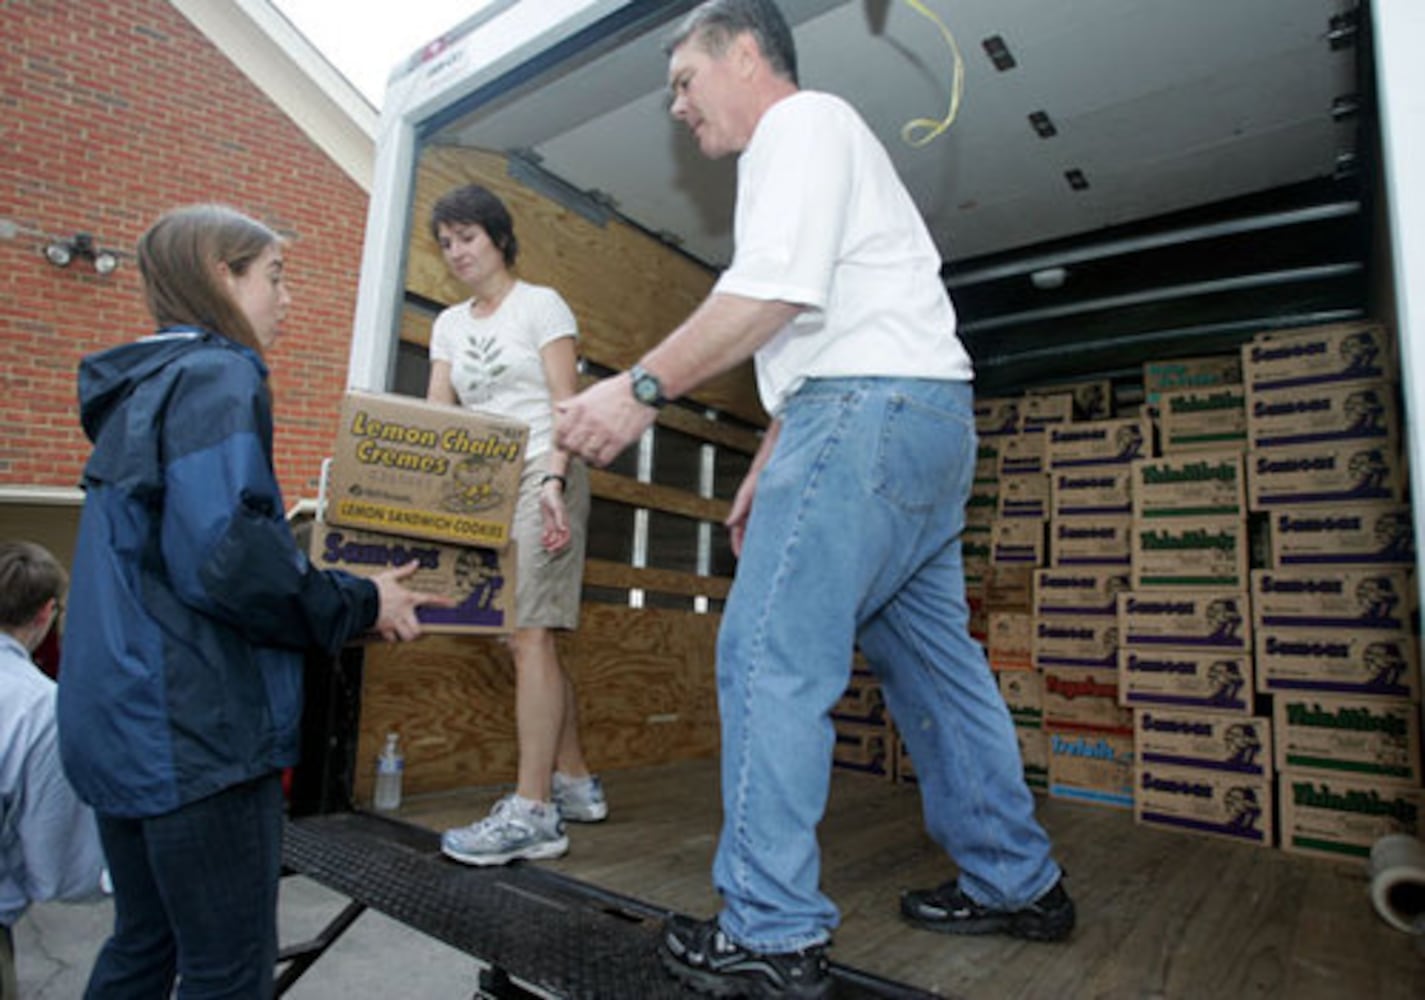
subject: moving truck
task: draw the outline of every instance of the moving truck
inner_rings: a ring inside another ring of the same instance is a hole
[[[987,0],[779,0],[797,36],[802,84],[847,97],[882,140],[926,219],[977,375],[991,458],[975,471],[977,497],[1024,495],[997,482],[1013,473],[1055,478],[1028,511],[1027,565],[997,565],[999,506],[966,528],[973,632],[993,643],[1007,622],[1060,642],[1093,638],[1095,662],[1041,664],[1051,650],[1038,639],[1005,672],[1028,784],[1046,796],[1046,822],[1080,811],[1054,834],[1086,888],[1159,877],[1162,829],[1360,860],[1354,803],[1387,809],[1371,831],[1414,812],[1425,791],[1370,785],[1341,796],[1271,760],[1272,701],[1289,685],[1309,699],[1349,680],[1356,699],[1393,698],[1418,717],[1419,648],[1392,633],[1351,669],[1303,661],[1254,672],[1251,576],[1289,546],[1261,536],[1260,491],[1210,489],[1268,415],[1301,411],[1290,433],[1343,436],[1335,480],[1317,438],[1257,458],[1318,476],[1288,491],[1368,496],[1350,516],[1391,527],[1358,540],[1379,572],[1325,566],[1338,618],[1413,604],[1387,585],[1413,565],[1422,438],[1412,417],[1425,378],[1420,297],[1425,286],[1424,9],[1416,0],[1096,0],[1072,6]],[[700,302],[731,257],[735,161],[706,162],[667,110],[662,40],[692,0],[489,0],[393,72],[381,119],[349,372],[352,389],[423,395],[432,317],[463,297],[425,229],[431,202],[448,189],[475,180],[502,195],[516,218],[522,277],[558,288],[578,316],[587,379],[627,368]],[[555,868],[608,890],[691,911],[708,903],[688,890],[688,865],[717,827],[715,636],[735,565],[720,523],[766,422],[745,364],[666,408],[641,442],[591,478],[594,501],[581,628],[559,638],[561,657],[578,684],[584,747],[594,767],[644,791],[633,822],[600,835],[648,838],[614,867],[588,869],[578,844]],[[403,648],[368,646],[361,668],[354,798],[369,801],[373,760],[387,730],[403,733],[408,794],[508,784],[516,773],[511,670],[496,642],[441,634]],[[859,843],[876,842],[870,860],[846,862],[844,839],[828,846],[827,879],[911,877],[899,862],[929,847],[912,815],[916,774],[867,666],[858,660],[834,722],[836,781],[825,829],[847,833],[846,803],[889,780],[906,796],[852,818]],[[875,945],[895,915],[857,906],[837,947],[842,961],[911,982],[994,996],[1092,967],[1130,993],[1168,978],[1119,949],[1087,950],[989,963],[1017,982],[971,983],[939,941],[888,960]],[[1093,576],[1059,541],[1123,523],[1105,598],[1037,622],[1042,594],[1004,581]],[[1147,712],[1213,753],[1135,761]],[[1179,941],[1154,952],[1191,980],[1249,963],[1207,948],[1194,971]],[[1129,451],[1164,459],[1153,505],[1134,505]],[[1118,607],[1200,618],[1193,629],[1147,638]],[[1202,914],[1202,906],[1152,885],[1142,905]],[[1284,394],[1253,418],[1253,380],[1271,376]],[[1331,976],[1327,943],[1278,927]],[[1209,922],[1217,940],[1257,940],[1258,927]],[[1402,462],[1343,450],[1374,427],[1370,449],[1396,448]],[[1056,459],[1094,494],[1069,505]],[[1348,371],[1323,362],[1321,343],[1350,349]],[[1189,574],[1189,561],[1214,565],[1230,549],[1226,570]],[[1004,458],[1042,457],[1042,468],[1007,469]],[[1229,885],[1215,875],[1161,886]],[[1390,981],[1386,950],[1366,964]],[[1349,642],[1311,639],[1307,650],[1348,648]],[[1220,758],[1261,765],[1245,778]],[[1416,488],[1383,486],[1399,468]],[[1086,427],[1112,447],[1084,447]],[[1342,801],[1340,815],[1308,805]]]
[[[802,83],[851,99],[889,150],[945,256],[944,274],[984,397],[1110,385],[1120,420],[1143,411],[1146,366],[1170,372],[1151,391],[1196,388],[1252,339],[1308,326],[1381,323],[1398,339],[1404,456],[1413,477],[1424,464],[1413,420],[1425,356],[1418,350],[1425,283],[1425,121],[1416,52],[1425,40],[1425,15],[1413,0],[1285,0],[1178,3],[1102,0],[1069,16],[996,0],[917,4],[888,0],[782,0],[798,42]],[[706,162],[666,111],[664,35],[694,3],[638,0],[489,0],[393,71],[382,112],[349,372],[352,389],[423,395],[430,324],[438,309],[461,298],[425,228],[431,201],[450,187],[476,180],[498,191],[515,211],[524,277],[557,287],[576,311],[588,377],[625,369],[701,300],[730,256],[735,162]],[[606,767],[649,765],[715,751],[712,640],[734,563],[719,523],[766,420],[745,365],[666,411],[650,437],[593,478],[595,501],[583,628],[561,649],[577,676],[596,677],[582,694],[589,751]],[[411,792],[508,779],[514,764],[512,729],[473,709],[466,731],[451,731],[435,700],[425,713],[392,694],[400,651],[373,651],[368,659],[360,760],[394,723],[427,731],[427,744],[408,748],[407,779]],[[444,696],[484,704],[503,667],[466,668],[456,646],[431,679]]]

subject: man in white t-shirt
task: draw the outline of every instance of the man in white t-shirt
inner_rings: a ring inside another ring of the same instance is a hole
[[[901,911],[915,925],[949,933],[1005,933],[1042,941],[1068,936],[1076,919],[1026,785],[1012,723],[981,649],[969,635],[960,540],[976,451],[970,361],[955,333],[955,314],[939,277],[940,257],[883,147],[846,101],[798,88],[791,30],[770,0],[709,0],[684,18],[668,45],[672,114],[689,127],[705,156],[739,155],[734,258],[712,292],[691,316],[628,372],[605,380],[559,407],[555,433],[560,445],[603,465],[654,422],[657,407],[753,355],[762,400],[773,419],[726,522],[739,563],[717,643],[724,822],[713,873],[725,907],[716,919],[698,922],[675,917],[664,930],[662,958],[671,973],[696,989],[805,997],[830,995],[825,950],[839,913],[820,889],[816,828],[827,802],[834,731],[828,712],[845,690],[856,644],[874,667],[917,770],[928,829],[959,866],[959,880],[901,895]]]

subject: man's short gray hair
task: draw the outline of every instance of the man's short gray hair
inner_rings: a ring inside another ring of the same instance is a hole
[[[791,30],[780,10],[769,0],[707,0],[684,17],[664,43],[664,54],[668,55],[691,39],[711,55],[720,56],[737,36],[745,32],[751,33],[773,72],[799,86],[795,46]]]

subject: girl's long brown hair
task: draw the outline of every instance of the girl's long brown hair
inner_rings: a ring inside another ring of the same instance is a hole
[[[159,326],[191,325],[215,332],[262,354],[261,346],[245,314],[230,296],[217,265],[222,262],[234,275],[241,276],[258,256],[280,237],[267,226],[225,205],[201,204],[169,210],[138,241],[137,256],[148,308]]]

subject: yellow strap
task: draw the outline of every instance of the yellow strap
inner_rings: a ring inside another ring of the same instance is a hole
[[[953,56],[954,62],[953,81],[949,108],[944,119],[917,118],[906,123],[901,130],[901,140],[914,147],[923,147],[947,130],[957,116],[963,92],[964,80],[964,61],[954,36],[938,15],[919,0],[906,0],[907,5],[930,20],[937,26]],[[914,134],[922,129],[925,133],[916,138]]]

